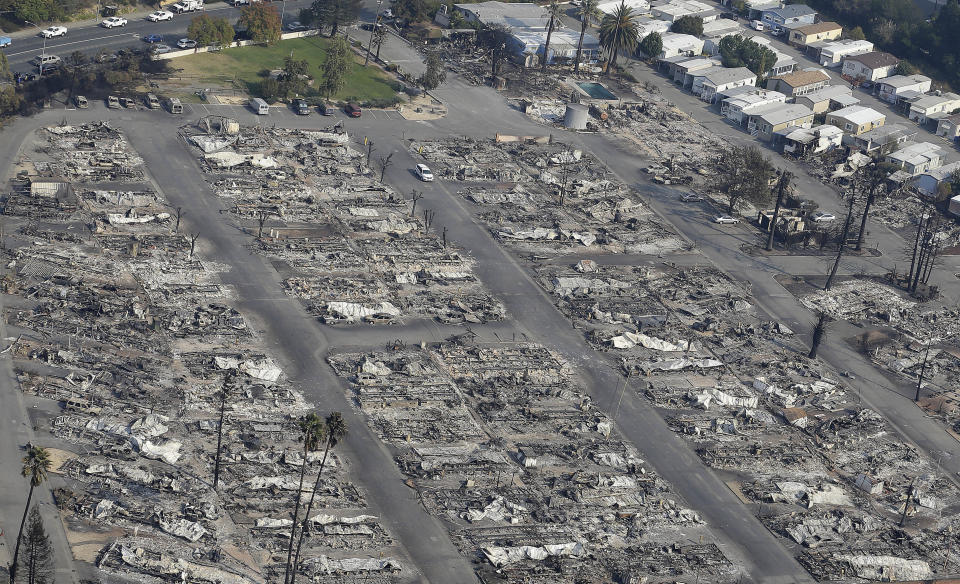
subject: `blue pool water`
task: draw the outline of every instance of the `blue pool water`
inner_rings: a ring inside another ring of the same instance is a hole
[[[613,100],[618,98],[612,93],[600,83],[586,82],[581,83],[576,84],[592,98],[596,99]]]

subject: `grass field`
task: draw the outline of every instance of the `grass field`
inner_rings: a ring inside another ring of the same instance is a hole
[[[182,70],[182,75],[197,78],[197,81],[211,86],[226,83],[233,79],[246,86],[250,94],[257,95],[262,71],[280,69],[286,57],[292,53],[294,58],[308,60],[310,77],[317,78],[329,39],[321,37],[307,37],[282,41],[270,47],[258,46],[236,47],[212,53],[202,53],[170,60],[170,68]],[[392,79],[375,66],[363,67],[362,60],[355,57],[344,88],[333,96],[334,100],[363,102],[391,100],[396,94]]]

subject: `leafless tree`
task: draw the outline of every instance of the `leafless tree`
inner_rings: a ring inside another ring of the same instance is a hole
[[[257,212],[258,230],[258,234],[257,238],[262,240],[263,231],[266,220],[272,215],[275,215],[271,210],[260,207]]]
[[[435,216],[435,211],[426,208],[423,212],[424,222],[425,228],[428,233],[432,224],[433,220]]]
[[[829,290],[837,273],[841,260],[845,250],[848,237],[853,218],[853,209],[855,201],[855,197],[851,194],[849,202],[847,215],[838,244],[838,250],[836,258],[823,290]]]
[[[391,151],[386,157],[382,156],[378,157],[378,165],[380,169],[380,182],[383,182],[386,170],[393,165],[392,160],[395,153]]]
[[[176,222],[175,233],[179,233],[182,215],[182,207],[178,206],[176,209]]]
[[[412,194],[412,201],[413,203],[411,213],[412,217],[416,217],[416,210],[417,202],[424,196],[422,192],[413,189]]]
[[[201,233],[195,233],[190,235],[190,259],[192,259],[194,254],[196,241],[197,241]]]

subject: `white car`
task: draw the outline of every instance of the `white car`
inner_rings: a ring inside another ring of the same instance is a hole
[[[690,193],[685,193],[680,196],[681,201],[686,202],[694,202],[703,201],[703,197],[695,193],[689,192]]]
[[[828,222],[833,221],[837,218],[834,214],[823,212],[816,212],[812,217],[813,222]]]
[[[166,11],[156,11],[148,15],[146,19],[152,22],[156,22],[172,20],[174,16],[172,12]]]
[[[738,224],[740,220],[729,215],[718,215],[713,218],[713,222],[720,224]]]
[[[67,32],[67,28],[62,26],[52,26],[42,30],[40,34],[45,38],[52,38],[64,36]]]
[[[156,55],[169,53],[173,50],[171,47],[165,44],[158,44],[153,46],[152,51]]]
[[[424,164],[417,164],[415,171],[417,175],[420,179],[425,182],[429,182],[434,180],[434,176],[429,168]]]
[[[186,38],[183,38],[177,41],[177,46],[182,49],[189,49],[197,47],[197,42],[194,40]]]
[[[124,27],[129,22],[125,19],[120,17],[108,17],[101,22],[101,26],[105,28]]]

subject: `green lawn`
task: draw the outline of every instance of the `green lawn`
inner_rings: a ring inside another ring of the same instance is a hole
[[[292,53],[294,58],[308,60],[310,77],[318,77],[325,50],[330,41],[322,37],[308,37],[281,41],[271,47],[253,46],[229,48],[215,53],[201,53],[171,60],[170,64],[173,69],[181,69],[184,76],[196,77],[199,82],[212,85],[221,84],[233,78],[245,85],[250,93],[257,95],[262,71],[280,69],[286,57]],[[362,60],[356,56],[344,89],[333,96],[334,100],[363,102],[391,100],[395,95],[394,80],[373,65],[364,68]]]

